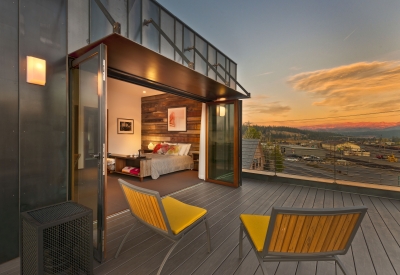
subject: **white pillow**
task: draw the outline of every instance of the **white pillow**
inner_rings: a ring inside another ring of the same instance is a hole
[[[186,144],[177,144],[180,146],[180,150],[178,154],[179,156],[183,156],[185,154],[186,150]]]
[[[191,144],[187,144],[186,146],[186,150],[184,155],[188,155],[188,154],[190,150]]]

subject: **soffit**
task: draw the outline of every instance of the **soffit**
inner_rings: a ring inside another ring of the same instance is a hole
[[[108,68],[114,71],[118,71],[126,75],[135,76],[166,87],[171,87],[177,93],[181,93],[183,96],[192,97],[205,102],[214,101],[224,97],[227,100],[249,98],[245,95],[193,70],[143,46],[120,35],[114,33],[88,45],[68,55],[71,57],[76,58],[87,52],[102,43],[107,45],[107,54]]]

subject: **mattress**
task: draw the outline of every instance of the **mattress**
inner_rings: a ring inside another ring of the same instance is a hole
[[[151,175],[152,179],[158,179],[161,175],[166,174],[177,171],[179,171],[193,168],[193,160],[191,156],[178,156],[170,155],[152,154],[148,154],[147,157],[151,158]]]

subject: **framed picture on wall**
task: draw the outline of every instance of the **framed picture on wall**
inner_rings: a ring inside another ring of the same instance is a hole
[[[179,107],[177,108],[168,108],[168,131],[178,131],[182,132],[183,131],[187,131],[187,121],[186,112],[187,108],[185,107]]]
[[[118,118],[117,121],[117,133],[120,134],[133,134],[134,132],[134,121],[135,120],[131,119]]]

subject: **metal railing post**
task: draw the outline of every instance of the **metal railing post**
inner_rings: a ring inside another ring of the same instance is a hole
[[[334,145],[334,152],[333,156],[334,166],[334,176],[333,183],[336,183],[336,153],[335,155],[336,151],[336,145]]]
[[[276,162],[277,148],[275,143],[274,150],[274,167],[275,177],[277,173],[276,165],[277,163]]]

